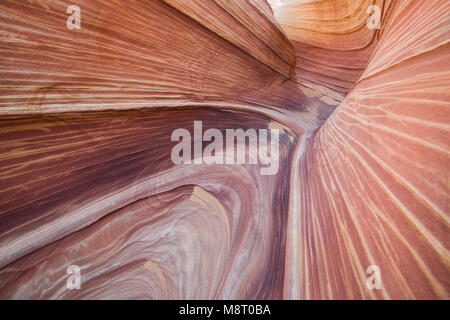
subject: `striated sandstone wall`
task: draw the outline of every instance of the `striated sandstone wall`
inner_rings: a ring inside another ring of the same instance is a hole
[[[0,299],[87,299],[110,298],[135,299],[338,299],[435,298],[447,299],[450,288],[449,221],[449,38],[448,1],[291,0],[273,1],[255,0],[205,0],[77,1],[82,10],[82,26],[79,31],[65,28],[67,0],[20,1],[4,0],[0,6]],[[175,128],[192,128],[194,120],[202,120],[205,128],[278,128],[280,132],[280,170],[274,176],[260,176],[260,165],[174,165],[169,155],[174,144],[169,138]],[[81,266],[82,290],[66,290],[67,266]],[[366,267],[376,264],[381,268],[382,289],[368,290]],[[382,7],[381,30],[366,27],[368,5]]]

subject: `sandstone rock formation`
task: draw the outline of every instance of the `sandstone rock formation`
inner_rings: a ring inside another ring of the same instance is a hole
[[[449,223],[450,69],[448,1],[340,0],[266,0],[118,0],[79,0],[81,29],[66,29],[68,0],[26,1],[3,0],[0,9],[0,299],[244,299],[448,299],[450,287]],[[261,164],[173,164],[171,133],[178,128],[192,129],[195,120],[201,120],[205,128],[279,129],[280,135],[280,169],[276,175],[260,175]],[[81,268],[81,290],[68,290],[66,269],[73,264]],[[366,285],[369,265],[380,266],[382,288],[371,290]],[[367,8],[374,4],[381,9],[380,29],[367,28]]]

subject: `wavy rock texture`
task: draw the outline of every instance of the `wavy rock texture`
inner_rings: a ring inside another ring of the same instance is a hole
[[[449,220],[449,26],[447,1],[290,0],[266,2],[262,0],[205,0],[77,1],[82,13],[81,30],[66,29],[68,1],[4,1],[0,5],[0,298],[9,299],[219,299],[326,299],[447,298],[450,289]],[[193,131],[193,121],[202,119],[204,128],[276,128],[280,130],[280,169],[276,175],[262,177],[259,165],[174,165],[171,160],[171,133],[179,127]],[[66,268],[73,264],[81,267],[81,290],[66,289]],[[367,28],[367,6],[375,4],[382,8],[381,30]],[[366,267],[374,264],[381,268],[381,289],[368,290]]]

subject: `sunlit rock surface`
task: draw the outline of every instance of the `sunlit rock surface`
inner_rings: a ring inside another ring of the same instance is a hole
[[[1,1],[0,7],[0,299],[330,299],[447,298],[450,289],[449,220],[449,133],[450,69],[448,1],[343,1],[255,0],[78,1],[81,12],[81,30],[66,29],[68,1]],[[192,131],[195,120],[201,120],[205,128],[280,129],[280,157],[278,174],[269,176],[260,175],[261,165],[173,165],[171,133],[179,127]],[[66,286],[70,264],[81,268],[81,290],[69,290]],[[366,26],[369,4],[381,7],[381,29],[371,29]],[[370,264],[381,267],[381,288],[370,290],[366,284]]]

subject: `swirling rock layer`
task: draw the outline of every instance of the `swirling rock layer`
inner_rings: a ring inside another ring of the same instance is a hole
[[[0,6],[0,299],[328,299],[447,298],[450,289],[449,220],[449,29],[447,1],[310,1],[298,0],[270,1],[272,8],[264,0],[228,1],[216,0],[200,1],[156,0],[134,1],[78,1],[82,14],[81,30],[66,29],[68,1],[4,1]],[[173,165],[171,133],[179,127],[192,131],[195,120],[202,120],[204,128],[280,129],[280,170],[273,176],[260,175],[261,164],[209,165]],[[66,286],[68,265],[81,268],[81,290],[69,290]],[[367,28],[367,6],[378,5],[382,13],[380,30]],[[372,291],[366,284],[370,264],[381,269],[381,287]]]

